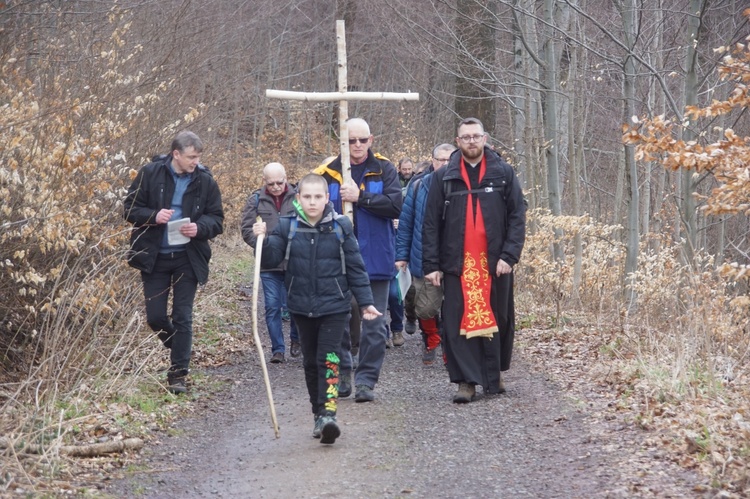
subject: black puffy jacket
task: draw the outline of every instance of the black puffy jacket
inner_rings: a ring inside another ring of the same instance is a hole
[[[134,225],[130,240],[131,246],[128,255],[128,263],[133,267],[149,274],[153,270],[167,224],[155,224],[156,215],[162,208],[170,209],[175,186],[169,167],[172,155],[158,156],[150,163],[141,168],[131,185],[124,202],[124,218]],[[211,251],[209,240],[222,233],[224,216],[220,191],[217,184],[206,167],[199,165],[193,173],[193,177],[183,197],[182,214],[198,225],[198,233],[186,246],[186,251],[199,283],[205,283],[208,278]]]
[[[275,230],[264,239],[261,260],[261,268],[274,267],[284,261],[292,219],[296,217],[298,228],[290,243],[289,256],[286,268],[285,281],[287,292],[287,308],[291,313],[313,317],[317,317],[350,311],[352,294],[361,308],[374,304],[370,283],[350,220],[345,216],[336,215],[330,204],[326,207],[322,220],[314,226],[315,232],[301,231],[312,227],[299,216],[281,217]],[[342,243],[333,225],[340,224],[343,237],[343,248],[346,273],[342,272],[341,255]]]

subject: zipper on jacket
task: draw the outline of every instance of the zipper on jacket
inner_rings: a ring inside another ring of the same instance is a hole
[[[160,209],[166,208],[165,201],[165,185],[166,184],[163,183],[159,184],[159,199]]]

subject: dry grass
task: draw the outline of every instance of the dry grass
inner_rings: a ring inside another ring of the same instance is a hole
[[[668,450],[673,460],[686,468],[699,470],[713,486],[742,495],[750,492],[750,382],[747,364],[750,348],[747,310],[729,306],[738,294],[735,285],[722,277],[710,258],[700,256],[690,265],[684,265],[679,248],[665,246],[655,251],[643,247],[634,286],[638,301],[628,314],[621,281],[624,253],[620,245],[608,242],[614,229],[591,223],[586,217],[556,220],[543,212],[532,216],[536,232],[529,236],[517,277],[517,322],[522,329],[521,343],[549,372],[585,399],[591,395],[585,390],[606,391],[614,402],[609,410],[626,423],[644,429],[644,446]],[[555,225],[565,228],[566,270],[548,258]],[[580,288],[575,290],[573,235],[583,234],[583,253]]]

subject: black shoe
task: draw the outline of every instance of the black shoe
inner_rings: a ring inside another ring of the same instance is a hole
[[[351,376],[351,372],[347,373],[341,373],[339,377],[339,381],[338,398],[346,398],[350,396],[352,392]]]
[[[322,417],[318,415],[315,415],[314,418],[315,423],[314,424],[314,428],[312,434],[313,438],[321,438],[321,435],[323,423]]]
[[[270,362],[276,364],[285,362],[285,360],[284,353],[280,352],[277,352],[272,355]]]
[[[299,342],[293,341],[291,344],[290,353],[291,357],[296,358],[300,356],[301,354],[301,346]]]
[[[362,402],[367,402],[374,401],[375,396],[373,388],[363,384],[356,386],[355,402],[361,403]]]
[[[416,321],[408,320],[408,318],[405,324],[404,330],[407,334],[411,335],[415,333],[417,329],[417,325]]]
[[[320,444],[333,444],[340,435],[341,433],[337,423],[335,415],[322,415],[319,420],[321,425],[321,433]]]
[[[187,393],[186,378],[188,373],[188,369],[176,369],[168,371],[167,376],[168,385],[167,388],[171,393],[176,394]]]

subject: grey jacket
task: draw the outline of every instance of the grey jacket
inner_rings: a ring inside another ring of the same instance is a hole
[[[253,232],[252,228],[258,215],[267,225],[267,233],[269,234],[275,229],[279,222],[280,217],[297,214],[293,204],[296,193],[296,189],[293,185],[288,183],[287,188],[283,195],[283,200],[281,204],[281,210],[277,210],[276,205],[272,196],[268,194],[265,187],[259,189],[253,192],[249,197],[243,209],[241,221],[241,231],[243,239],[246,243],[255,249],[257,239]],[[261,271],[283,271],[281,264],[270,268],[261,267]]]

